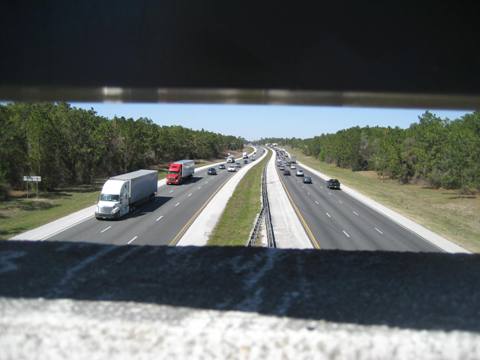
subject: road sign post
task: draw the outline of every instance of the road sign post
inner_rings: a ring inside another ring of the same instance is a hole
[[[36,196],[38,199],[38,183],[41,182],[41,176],[23,176],[23,181],[26,182],[27,186],[27,198],[29,198],[29,183],[31,182],[36,183]]]

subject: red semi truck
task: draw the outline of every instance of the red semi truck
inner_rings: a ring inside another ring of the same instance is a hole
[[[168,173],[167,172],[166,182],[168,185],[173,184],[178,185],[182,183],[186,178],[193,176],[195,168],[195,164],[193,160],[182,160],[171,163],[169,166]]]

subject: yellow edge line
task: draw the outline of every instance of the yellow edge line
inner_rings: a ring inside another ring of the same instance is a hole
[[[275,170],[279,176],[280,180],[281,183],[286,193],[288,198],[301,222],[311,242],[315,249],[320,249],[320,244],[318,240],[316,239],[314,235],[300,211],[294,202],[282,178],[278,172],[276,168]]]
[[[177,234],[169,243],[170,246],[174,245],[175,246],[194,221],[212,199],[223,187],[232,177],[228,177],[206,201],[194,214],[187,222]]]
[[[178,242],[191,225],[193,222],[208,204],[212,199],[225,185],[232,177],[228,177],[221,185],[206,201],[194,214],[187,222],[177,234],[169,243],[169,246],[176,246]],[[252,168],[258,164],[258,163],[251,167]]]

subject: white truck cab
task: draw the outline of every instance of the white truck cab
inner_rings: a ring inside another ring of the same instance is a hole
[[[127,214],[135,208],[136,206],[149,200],[153,200],[158,187],[157,181],[158,179],[158,172],[155,170],[140,170],[115,176],[107,180],[103,186],[95,212],[96,219],[106,219],[119,218]]]
[[[105,218],[117,218],[129,213],[129,202],[128,198],[129,190],[129,182],[121,180],[107,180],[102,189],[97,206],[96,213],[98,215]]]

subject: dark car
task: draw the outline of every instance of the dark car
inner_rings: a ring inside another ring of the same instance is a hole
[[[286,176],[290,176],[291,174],[290,170],[286,169],[286,171],[285,169],[283,174]]]
[[[303,183],[308,184],[312,184],[312,178],[309,176],[304,176],[303,181]]]
[[[282,171],[286,170],[284,169],[286,168],[282,165],[280,165],[279,169]]]
[[[248,159],[244,159],[244,164],[248,164]]]
[[[217,173],[216,169],[212,167],[213,168],[209,168],[207,173],[209,174],[207,175],[217,175]]]
[[[225,167],[226,169],[225,164],[221,164],[217,167],[220,169],[225,169]]]
[[[339,180],[335,179],[331,179],[327,181],[327,188],[331,189],[335,189],[340,190],[340,184]]]

